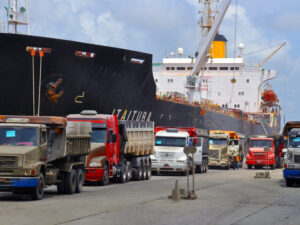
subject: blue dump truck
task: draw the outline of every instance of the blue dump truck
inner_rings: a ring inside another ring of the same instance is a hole
[[[283,175],[285,179],[287,187],[288,186],[289,187],[293,186],[296,182],[300,182],[300,121],[295,121],[297,122],[287,122],[284,127],[283,131],[283,135],[287,142],[286,141],[285,151],[284,149],[285,155]]]

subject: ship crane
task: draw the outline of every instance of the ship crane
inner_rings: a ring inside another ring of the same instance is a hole
[[[201,67],[206,63],[207,59],[207,54],[212,43],[217,33],[222,21],[231,2],[231,0],[226,0],[223,4],[223,5],[218,12],[217,16],[212,26],[209,30],[207,34],[201,42],[200,42],[198,54],[192,73],[193,76],[198,76],[201,71]]]
[[[275,49],[272,53],[265,58],[258,64],[254,67],[257,68],[261,68],[262,66],[263,65],[269,60],[273,57],[273,55],[277,53],[282,47],[286,45],[286,42],[283,42],[279,47]]]

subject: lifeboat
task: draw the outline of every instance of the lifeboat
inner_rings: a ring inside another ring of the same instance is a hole
[[[267,104],[271,105],[277,102],[277,96],[273,90],[267,90],[263,92],[262,96],[262,100]]]

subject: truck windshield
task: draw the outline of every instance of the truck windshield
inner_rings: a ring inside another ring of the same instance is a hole
[[[272,141],[270,140],[250,140],[250,147],[272,147]]]
[[[1,127],[0,130],[0,145],[15,146],[37,146],[37,139],[38,141],[37,134],[37,128],[23,127]]]
[[[185,147],[186,145],[186,138],[169,137],[161,137],[157,136],[155,139],[155,146],[166,146],[181,147]]]
[[[227,145],[227,139],[214,139],[210,138],[209,140],[209,144],[212,145]]]
[[[92,129],[91,142],[94,143],[105,143],[107,140],[107,129],[104,129],[94,128]]]
[[[293,147],[296,148],[300,147],[300,136],[290,136],[289,139],[289,147]]]

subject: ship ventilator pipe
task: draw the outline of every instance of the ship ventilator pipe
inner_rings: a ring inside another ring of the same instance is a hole
[[[38,112],[37,116],[40,116],[40,100],[41,88],[41,84],[42,68],[42,59],[44,55],[44,52],[42,51],[39,52],[40,60],[40,66],[39,81],[39,89],[38,104]]]

